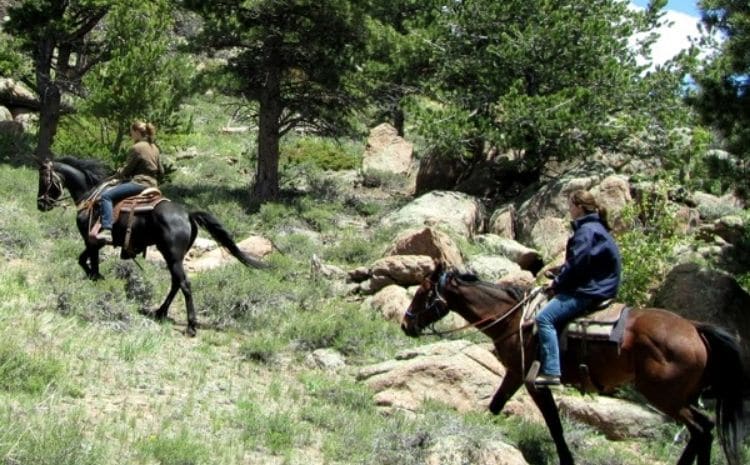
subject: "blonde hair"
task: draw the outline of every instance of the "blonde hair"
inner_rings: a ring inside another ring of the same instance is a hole
[[[131,126],[131,130],[137,132],[143,138],[149,142],[153,144],[155,139],[156,130],[153,124],[140,121],[134,121]]]
[[[600,219],[607,230],[611,230],[608,221],[607,209],[599,205],[593,194],[583,188],[572,191],[569,197],[571,203],[581,208],[586,214],[594,213],[598,213]]]

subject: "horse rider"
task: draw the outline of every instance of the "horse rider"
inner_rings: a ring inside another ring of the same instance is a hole
[[[620,283],[621,275],[621,258],[618,247],[609,232],[606,209],[598,205],[594,196],[585,189],[577,189],[570,194],[568,203],[573,233],[567,242],[565,262],[547,288],[548,293],[553,297],[536,317],[539,341],[540,369],[534,385],[541,387],[559,385],[561,373],[558,335],[557,331],[574,319],[592,311],[599,302],[615,297]]]
[[[101,228],[96,236],[97,240],[108,244],[112,244],[113,204],[127,197],[134,196],[140,193],[147,188],[158,186],[157,178],[163,174],[163,169],[159,158],[160,152],[155,143],[156,128],[150,123],[135,120],[130,129],[130,135],[134,142],[128,153],[126,163],[108,180],[115,179],[123,182],[104,190],[100,197]]]

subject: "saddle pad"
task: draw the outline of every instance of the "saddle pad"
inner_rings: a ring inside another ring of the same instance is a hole
[[[566,332],[568,337],[604,340],[611,340],[615,328],[620,326],[618,341],[621,337],[628,311],[627,307],[621,303],[614,303],[604,309],[574,320],[566,327]]]

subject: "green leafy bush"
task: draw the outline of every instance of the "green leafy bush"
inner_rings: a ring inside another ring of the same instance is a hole
[[[656,186],[653,191],[644,193],[641,199],[634,202],[623,210],[622,219],[627,226],[624,232],[616,236],[623,260],[623,277],[618,298],[631,305],[643,305],[647,304],[656,285],[661,282],[673,264],[673,256],[676,245],[683,239],[678,233],[678,225],[674,205],[669,203],[666,193],[666,186]]]
[[[340,170],[355,169],[361,164],[361,156],[355,153],[356,147],[344,145],[330,139],[314,137],[306,137],[297,139],[290,143],[283,145],[281,150],[282,162],[290,165],[309,164],[325,170]]]

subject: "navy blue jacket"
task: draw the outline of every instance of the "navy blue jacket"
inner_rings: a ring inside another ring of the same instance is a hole
[[[573,234],[566,244],[566,260],[553,284],[553,288],[556,293],[561,293],[604,300],[615,297],[619,286],[621,270],[621,257],[617,246],[613,239],[600,220],[598,213],[591,213],[572,221]]]

